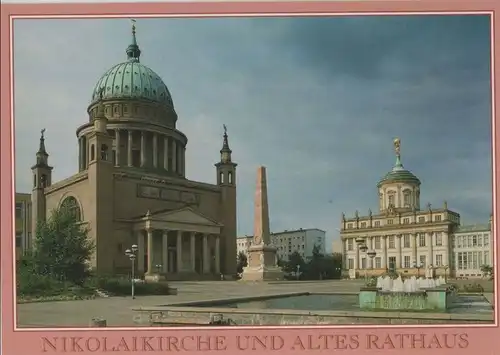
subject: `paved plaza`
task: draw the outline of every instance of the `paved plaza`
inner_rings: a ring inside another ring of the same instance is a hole
[[[91,318],[97,317],[106,319],[108,326],[138,326],[133,321],[133,313],[131,309],[143,306],[156,306],[179,302],[239,297],[261,296],[284,293],[301,292],[310,292],[357,293],[364,282],[363,280],[327,280],[329,281],[306,282],[268,282],[215,281],[199,282],[171,282],[170,285],[178,290],[177,295],[161,296],[141,296],[134,299],[130,297],[120,297],[100,298],[87,300],[29,303],[17,305],[18,326],[23,327],[88,327]]]

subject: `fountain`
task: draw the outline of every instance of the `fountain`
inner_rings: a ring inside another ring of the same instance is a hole
[[[389,276],[379,276],[376,280],[376,286],[362,288],[359,294],[360,309],[378,309],[408,311],[437,310],[445,311],[450,301],[451,293],[445,283],[443,277],[435,278],[418,278],[414,276],[404,279],[400,275],[394,279]]]

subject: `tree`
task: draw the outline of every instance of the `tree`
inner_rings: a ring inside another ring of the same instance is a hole
[[[237,256],[237,273],[242,273],[244,267],[248,266],[248,262],[247,255],[242,251],[240,251]]]
[[[324,268],[324,277],[327,279],[338,279],[341,277],[342,267],[342,254],[340,253],[333,253],[330,255],[328,255],[323,258]]]
[[[324,255],[320,251],[319,246],[315,245],[312,251],[312,255],[307,265],[305,272],[308,279],[323,279],[325,275],[326,268]]]
[[[88,238],[88,228],[81,224],[69,208],[61,207],[54,210],[47,221],[41,221],[37,226],[35,240],[35,249],[33,255],[33,261],[35,264],[37,272],[42,275],[47,275],[61,281],[67,281],[80,286],[90,276],[89,263],[95,247],[94,243]]]
[[[490,277],[490,279],[493,279],[493,275],[494,271],[493,267],[488,265],[482,265],[480,269],[483,274],[483,277]]]
[[[300,253],[296,251],[289,255],[288,262],[286,262],[283,266],[283,271],[289,273],[296,272],[299,268],[300,272],[304,272],[306,264]]]

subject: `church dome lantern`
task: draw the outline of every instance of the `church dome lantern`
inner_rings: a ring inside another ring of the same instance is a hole
[[[132,39],[131,44],[126,48],[127,60],[115,65],[106,71],[98,80],[93,90],[89,107],[89,112],[95,107],[99,100],[110,101],[139,101],[152,104],[157,107],[161,107],[175,114],[174,106],[171,94],[161,77],[153,70],[140,62],[141,51],[137,43],[135,21],[132,26]]]

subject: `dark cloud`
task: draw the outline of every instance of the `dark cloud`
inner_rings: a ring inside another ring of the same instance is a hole
[[[484,222],[491,212],[490,23],[487,16],[393,16],[306,18],[158,19],[138,20],[138,39],[143,53],[141,60],[162,77],[172,93],[179,116],[179,128],[189,137],[187,171],[191,179],[213,182],[215,178],[213,163],[218,159],[222,123],[228,125],[231,145],[238,164],[239,234],[252,233],[254,171],[258,165],[267,165],[273,230],[314,227],[326,229],[331,239],[335,234],[341,212],[376,210],[377,200],[376,183],[393,165],[392,138],[401,136],[404,165],[422,179],[422,199],[436,205],[447,199],[450,208],[457,210],[466,222]],[[18,20],[15,24],[14,62],[15,70],[17,190],[30,190],[30,168],[40,127],[47,127],[47,143],[57,180],[77,171],[75,128],[87,120],[86,110],[93,87],[101,74],[114,64],[124,59],[130,29],[127,20]]]

